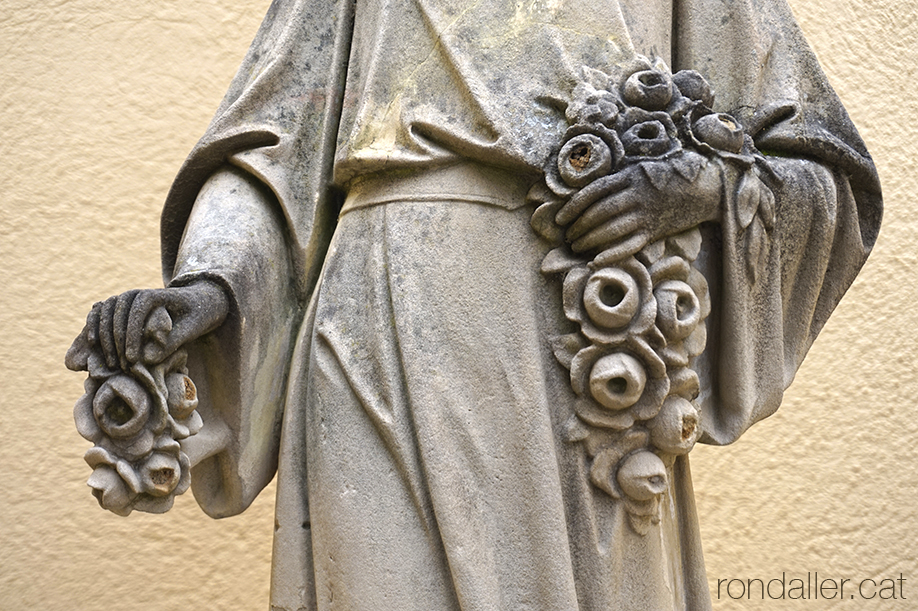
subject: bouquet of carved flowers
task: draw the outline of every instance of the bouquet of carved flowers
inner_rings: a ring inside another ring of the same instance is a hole
[[[97,339],[93,341],[83,333],[67,354],[67,365],[70,369],[88,371],[89,375],[84,385],[85,393],[75,404],[74,413],[77,430],[85,438],[95,444],[83,457],[94,470],[88,482],[101,506],[119,515],[126,516],[133,510],[162,514],[172,507],[175,496],[184,493],[190,486],[190,466],[188,457],[182,452],[179,441],[197,433],[202,427],[202,420],[196,409],[198,403],[196,389],[186,370],[187,353],[183,350],[176,351],[160,363],[148,366],[141,362],[131,363],[122,358],[115,362],[108,362]],[[151,316],[150,326],[154,335],[171,329],[171,320],[165,308],[159,307]]]
[[[660,519],[660,501],[668,486],[667,470],[678,455],[689,453],[700,435],[699,378],[692,366],[707,344],[705,321],[711,309],[707,282],[694,264],[701,251],[702,237],[698,226],[653,240],[639,229],[596,247],[573,250],[569,232],[589,211],[597,193],[618,181],[625,170],[642,172],[652,196],[660,196],[673,180],[688,188],[706,168],[714,167],[736,179],[722,185],[736,184],[730,207],[745,238],[748,268],[752,276],[766,252],[775,215],[773,194],[759,178],[763,159],[734,117],[712,111],[713,95],[707,81],[694,70],[672,74],[664,64],[640,57],[611,76],[588,68],[567,109],[568,128],[560,146],[545,168],[545,180],[531,189],[528,199],[538,205],[530,220],[534,230],[555,246],[542,261],[542,273],[561,275],[564,315],[579,331],[552,338],[555,357],[570,373],[570,382],[577,399],[567,429],[568,442],[582,442],[590,459],[590,482],[623,504],[632,528],[643,535]]]

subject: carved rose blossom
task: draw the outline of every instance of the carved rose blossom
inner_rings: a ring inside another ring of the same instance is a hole
[[[592,426],[619,430],[628,428],[636,422],[650,419],[657,413],[669,390],[669,382],[663,362],[646,343],[638,339],[632,339],[617,350],[612,351],[596,345],[590,345],[578,351],[571,361],[571,382],[573,390],[580,398],[575,404],[575,410],[578,416]]]
[[[575,267],[566,274],[563,286],[563,304],[566,317],[580,325],[581,332],[594,343],[605,345],[616,345],[626,340],[630,336],[644,334],[653,325],[656,314],[656,306],[650,276],[646,267],[632,257],[621,262],[615,267],[601,268],[594,271],[585,266]]]

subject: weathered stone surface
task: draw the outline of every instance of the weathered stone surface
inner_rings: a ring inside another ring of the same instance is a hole
[[[195,412],[164,395],[175,416],[203,418],[201,433],[178,432],[182,451],[170,462],[132,440],[122,453],[149,466],[151,484],[134,484],[130,492],[162,498],[181,488],[182,455],[192,464],[195,495],[211,516],[243,511],[279,466],[274,593],[277,608],[656,608],[709,607],[685,455],[697,439],[726,444],[774,410],[808,347],[874,244],[880,213],[879,188],[870,158],[783,6],[761,3],[723,15],[707,2],[681,3],[675,24],[663,2],[645,12],[615,1],[523,8],[503,2],[466,6],[359,3],[277,3],[213,124],[178,176],[163,215],[164,290],[125,293],[96,307],[67,361],[124,400],[130,410],[77,409],[81,433],[104,445],[144,411],[111,381],[140,364],[156,366],[187,349],[199,406]],[[124,512],[132,501],[112,475],[131,473],[107,456],[92,462],[101,503]],[[674,49],[677,74],[636,54],[649,48]],[[769,64],[762,63],[754,36],[769,37]],[[347,194],[336,223],[338,193]]]

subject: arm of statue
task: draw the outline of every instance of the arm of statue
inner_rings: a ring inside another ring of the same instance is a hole
[[[275,199],[252,175],[229,167],[216,172],[200,191],[186,225],[175,266],[167,278],[167,288],[129,291],[96,304],[65,359],[69,369],[89,371],[85,395],[78,401],[74,411],[78,432],[96,445],[85,456],[94,471],[89,483],[102,506],[124,516],[134,509],[160,513],[171,508],[173,498],[193,484],[196,497],[206,512],[217,517],[242,512],[275,471],[285,383],[300,306],[294,293],[293,268],[287,257],[286,231]]]

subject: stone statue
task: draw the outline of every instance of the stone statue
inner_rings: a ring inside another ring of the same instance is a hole
[[[491,0],[275,0],[213,123],[179,172],[162,213],[163,289],[130,291],[95,305],[67,357],[67,366],[91,374],[75,411],[78,430],[96,444],[87,454],[94,494],[112,512],[165,511],[190,485],[203,510],[215,517],[237,514],[278,474],[272,610],[710,609],[687,456],[695,442],[727,444],[777,408],[809,346],[863,263],[877,236],[882,201],[873,163],[782,0],[596,0]]]

